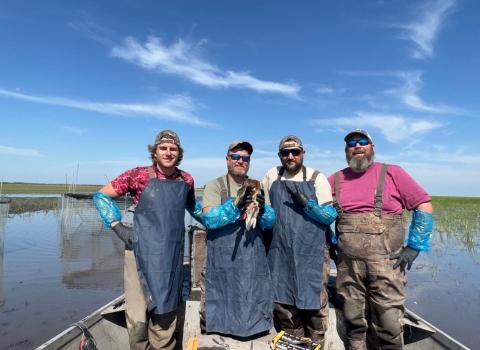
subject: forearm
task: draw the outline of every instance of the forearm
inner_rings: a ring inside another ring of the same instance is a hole
[[[234,198],[221,205],[212,207],[203,215],[203,224],[209,229],[217,229],[223,227],[236,221],[240,216],[241,210],[234,205]]]
[[[314,200],[310,199],[306,207],[303,209],[307,216],[308,216],[314,220],[321,223],[325,225],[329,225],[334,222],[337,216],[337,212],[333,206],[329,204],[320,206]]]
[[[407,241],[407,245],[413,249],[420,251],[427,251],[431,249],[428,243],[429,240],[433,231],[433,218],[432,214],[426,211],[420,209],[416,209],[413,213],[412,220],[409,230]]]
[[[275,223],[276,219],[276,216],[274,211],[273,208],[268,205],[264,205],[265,210],[264,213],[260,214],[258,217],[260,224],[261,229],[269,229],[273,227]]]
[[[122,216],[118,207],[115,202],[111,197],[104,193],[96,192],[93,196],[93,202],[103,222],[107,228],[111,228],[113,223],[120,221]]]
[[[195,197],[195,201],[194,205],[187,207],[186,208],[186,209],[193,218],[199,222],[203,224],[203,220],[202,205],[200,201],[196,198]]]

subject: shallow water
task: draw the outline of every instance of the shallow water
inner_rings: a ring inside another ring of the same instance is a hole
[[[60,198],[58,209],[9,215],[7,205],[0,203],[0,349],[33,349],[79,320],[123,293],[123,244],[110,229],[105,229],[92,205],[77,206]],[[412,270],[408,271],[409,281],[407,287],[408,296],[406,306],[411,310],[459,341],[473,349],[480,347],[480,337],[477,324],[480,317],[480,260],[479,247],[480,235],[477,229],[474,244],[467,247],[455,236],[434,234],[431,241],[432,249],[429,253],[421,253]],[[124,211],[126,220],[131,220],[132,214],[127,212],[129,202],[119,206]],[[187,215],[186,226],[192,223]]]

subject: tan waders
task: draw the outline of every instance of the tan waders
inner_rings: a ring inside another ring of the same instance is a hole
[[[175,346],[176,342],[174,335],[177,319],[175,311],[161,315],[148,313],[144,295],[140,285],[135,258],[132,250],[125,250],[124,269],[124,280],[127,328],[129,335],[130,346],[132,350],[164,349],[173,350]]]

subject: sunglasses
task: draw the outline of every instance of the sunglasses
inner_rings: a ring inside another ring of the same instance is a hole
[[[371,143],[370,140],[363,138],[362,139],[356,140],[350,140],[346,142],[346,143],[349,148],[356,147],[357,143],[361,146],[365,146]]]
[[[241,158],[243,161],[244,162],[250,162],[250,156],[241,156],[237,154],[230,154],[229,156],[232,160],[237,161]]]
[[[299,156],[302,152],[302,150],[297,148],[292,148],[294,149],[282,149],[278,152],[284,157],[287,157],[291,152],[292,156]]]

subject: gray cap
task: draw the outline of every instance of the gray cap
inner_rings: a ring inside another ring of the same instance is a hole
[[[180,146],[180,140],[177,134],[174,132],[170,130],[162,130],[156,137],[155,141],[155,145],[162,143],[173,143],[177,145],[178,146]]]
[[[241,147],[245,150],[251,155],[253,152],[253,147],[249,142],[240,140],[238,140],[231,143],[228,148],[227,153],[233,149],[237,147]]]
[[[301,140],[297,137],[294,135],[287,135],[289,136],[285,136],[280,142],[279,146],[279,150],[283,149],[284,148],[298,147],[303,149],[303,145]]]
[[[352,134],[360,134],[366,137],[373,143],[373,141],[370,135],[367,131],[360,129],[355,129],[349,133],[345,136],[344,141],[347,141]]]

